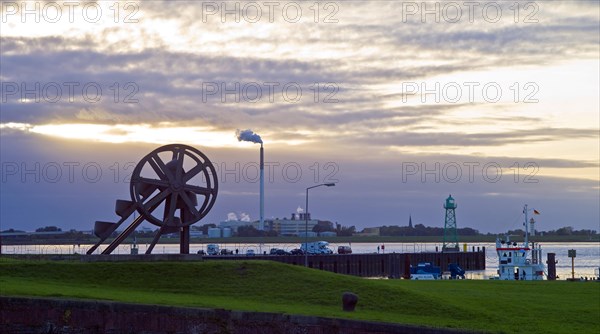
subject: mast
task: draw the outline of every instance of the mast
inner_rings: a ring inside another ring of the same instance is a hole
[[[527,204],[525,204],[524,209],[525,218],[524,222],[525,228],[525,238],[524,243],[525,241],[525,247],[528,247],[528,229],[527,212]]]

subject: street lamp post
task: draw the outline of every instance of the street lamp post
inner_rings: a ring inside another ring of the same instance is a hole
[[[310,189],[322,186],[326,186],[328,187],[335,186],[335,183],[322,183],[324,184],[320,184],[306,188],[306,196],[305,211],[304,215],[305,219],[305,247],[304,251],[305,255],[305,267],[308,267],[308,211],[308,199],[309,191]]]

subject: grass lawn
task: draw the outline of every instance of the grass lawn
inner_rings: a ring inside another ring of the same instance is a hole
[[[477,281],[447,281],[371,280],[267,261],[145,262],[124,262],[102,263],[24,261],[0,258],[0,294],[112,300],[127,302],[298,314],[358,319],[430,326],[512,333],[600,333],[600,282],[543,281],[539,282]],[[359,294],[359,302],[355,313],[341,312],[341,293],[351,291]]]

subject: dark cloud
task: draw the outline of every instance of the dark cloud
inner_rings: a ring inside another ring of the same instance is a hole
[[[537,128],[517,131],[508,131],[488,133],[434,132],[414,132],[410,131],[392,132],[364,133],[359,133],[352,136],[352,141],[360,143],[366,143],[373,146],[396,146],[400,147],[407,146],[452,146],[456,147],[483,146],[501,146],[510,144],[555,141],[578,138],[597,138],[599,134],[598,130],[592,129],[548,128]],[[343,142],[345,138],[335,138],[334,140]]]

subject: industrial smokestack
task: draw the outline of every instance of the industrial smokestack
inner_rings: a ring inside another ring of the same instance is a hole
[[[243,130],[236,129],[236,136],[239,141],[246,141],[261,144],[260,151],[260,207],[260,213],[259,230],[264,230],[264,155],[263,142],[260,136],[249,129]]]
[[[259,230],[264,230],[264,151],[262,142],[261,141],[260,154],[260,215]]]

